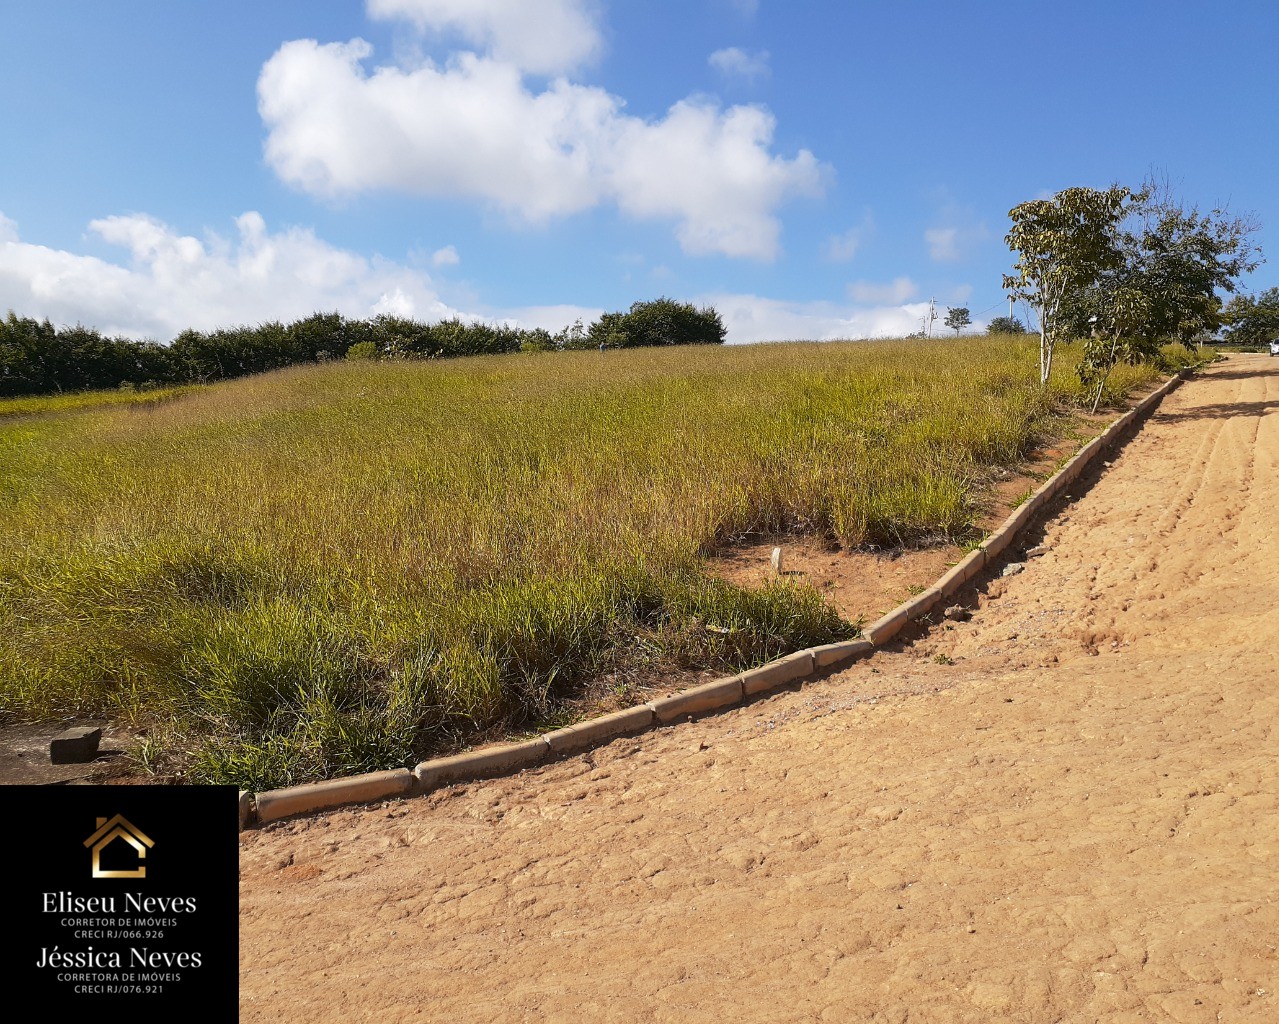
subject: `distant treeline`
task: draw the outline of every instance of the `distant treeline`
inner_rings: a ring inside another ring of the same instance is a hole
[[[580,321],[557,333],[452,319],[429,324],[386,314],[359,321],[334,313],[319,313],[289,324],[275,322],[205,332],[186,330],[167,344],[101,335],[97,330],[80,326],[61,328],[10,312],[0,324],[0,397],[133,386],[144,387],[209,382],[330,359],[426,359],[491,354],[691,344],[723,344],[726,330],[717,311],[662,298],[633,304],[627,313],[607,313],[585,328]]]

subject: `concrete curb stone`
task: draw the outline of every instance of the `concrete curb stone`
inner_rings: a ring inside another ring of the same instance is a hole
[[[898,634],[908,621],[908,617],[904,607],[899,607],[873,623],[866,632],[867,637],[874,646],[878,648],[891,640]]]
[[[910,622],[925,616],[945,600],[946,595],[939,587],[934,586],[913,597],[871,625],[867,631],[868,639],[874,647],[878,647],[891,640]]]
[[[1004,533],[1009,535],[1009,543],[1025,530],[1034,519],[1044,503],[1042,495],[1038,493],[1026,499],[1021,505],[1012,511],[1000,529]]]
[[[371,802],[384,799],[412,795],[415,787],[414,775],[407,769],[394,769],[265,792],[256,795],[257,820],[264,823],[303,813],[325,810],[352,803]]]
[[[534,766],[548,760],[552,750],[543,736],[529,741],[482,748],[460,754],[419,763],[413,771],[419,793],[428,792],[453,781],[464,781]]]
[[[979,547],[969,553],[946,572],[934,585],[944,596],[951,597],[983,570],[987,555],[983,548]]]
[[[774,661],[764,666],[749,670],[741,675],[744,694],[749,696],[777,688],[812,674],[814,659],[811,651],[801,651]]]
[[[864,654],[873,650],[873,646],[869,640],[859,639],[818,646],[810,649],[815,669],[826,669],[854,660]]]
[[[709,682],[667,697],[652,701],[647,704],[660,724],[667,724],[687,716],[721,708],[741,702],[745,697],[741,676],[733,676]]]
[[[1015,538],[1014,532],[1008,529],[1006,523],[989,536],[982,542],[982,548],[986,556],[986,564],[988,565],[1002,554]]]
[[[1080,468],[1074,456],[1060,467],[1046,483],[1043,493],[1046,495],[1045,502],[1059,495],[1076,477]]]
[[[566,754],[586,749],[621,736],[642,732],[651,727],[655,721],[654,710],[646,704],[637,706],[583,722],[546,734],[542,738],[549,746],[553,754]]]

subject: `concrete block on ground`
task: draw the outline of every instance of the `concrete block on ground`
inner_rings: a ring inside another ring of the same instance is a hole
[[[810,676],[813,672],[814,661],[811,651],[802,651],[777,660],[761,667],[749,670],[741,675],[745,695],[748,696],[767,691]]]
[[[549,745],[542,736],[532,740],[489,747],[419,763],[413,771],[419,792],[428,792],[451,782],[465,781],[512,772],[547,761],[551,753]]]
[[[655,717],[652,708],[647,705],[640,705],[546,734],[542,737],[554,754],[563,754],[591,748],[621,736],[641,732],[654,725]]]
[[[740,703],[745,694],[740,675],[718,679],[670,696],[649,702],[647,706],[651,708],[658,722],[665,724],[692,715]]]
[[[259,821],[264,823],[298,814],[324,810],[348,804],[367,802],[411,795],[415,787],[415,779],[412,772],[406,769],[395,769],[260,793],[256,795],[257,816]]]
[[[813,657],[814,670],[820,670],[845,664],[873,650],[873,646],[868,640],[858,639],[819,646],[809,650]]]
[[[90,727],[86,726],[67,729],[50,740],[49,750],[51,763],[58,764],[84,763],[93,760],[97,755],[102,733],[101,727]]]

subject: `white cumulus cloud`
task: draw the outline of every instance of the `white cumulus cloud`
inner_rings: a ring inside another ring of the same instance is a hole
[[[714,51],[708,58],[708,64],[726,78],[736,78],[750,82],[768,77],[770,73],[768,51],[760,51],[752,54],[735,46]]]
[[[649,120],[625,114],[623,101],[602,89],[557,78],[541,91],[530,90],[520,66],[491,54],[456,53],[446,65],[365,67],[373,48],[359,39],[330,45],[302,39],[284,44],[264,65],[258,81],[259,110],[268,130],[266,160],[282,180],[313,194],[332,197],[374,190],[474,200],[500,208],[519,220],[538,223],[610,203],[633,218],[670,220],[685,252],[769,260],[779,252],[778,206],[792,197],[820,195],[830,172],[807,149],[788,159],[772,152],[775,118],[755,105],[723,108],[707,100],[690,98],[675,103],[661,119]]]
[[[287,321],[334,309],[358,318],[386,312],[432,320],[457,314],[439,299],[427,274],[377,257],[369,258],[330,245],[305,228],[288,228],[272,233],[258,213],[248,212],[235,219],[235,237],[182,235],[156,218],[141,214],[107,217],[90,222],[90,231],[108,243],[127,249],[127,258],[116,262],[21,241],[15,224],[0,214],[0,308],[65,324],[80,322],[108,333],[168,340],[185,328],[207,329],[277,319]]]
[[[457,265],[460,261],[460,257],[455,247],[451,245],[436,250],[431,257],[431,264],[436,267]]]
[[[236,218],[233,237],[185,235],[145,214],[106,217],[90,223],[90,232],[126,251],[118,262],[21,241],[16,225],[0,212],[0,308],[62,324],[82,323],[110,334],[169,340],[185,328],[208,329],[277,319],[287,322],[321,311],[338,310],[353,318],[388,313],[429,321],[455,316],[558,331],[578,318],[588,324],[604,310],[573,304],[458,310],[442,301],[425,272],[378,257],[371,259],[330,245],[305,228],[286,228],[272,233],[260,215],[251,211]],[[928,304],[799,302],[747,294],[722,293],[689,297],[696,305],[713,305],[723,316],[730,343],[808,339],[900,337],[916,330]]]
[[[367,11],[372,18],[406,20],[428,34],[455,33],[473,46],[492,54],[495,59],[535,74],[555,74],[570,71],[597,56],[602,46],[597,5],[583,0],[367,0]]]
[[[918,287],[914,281],[902,275],[887,283],[880,283],[864,281],[853,282],[848,287],[848,293],[853,300],[860,303],[891,305],[899,305],[908,301],[917,291]]]
[[[699,305],[711,304],[719,311],[726,326],[728,342],[733,344],[772,341],[861,339],[905,336],[919,330],[921,317],[926,311],[928,304],[847,306],[829,302],[797,302],[744,294],[711,294],[693,300]]]
[[[580,320],[585,327],[598,318],[605,312],[604,308],[562,304],[561,305],[531,306],[507,309],[498,314],[495,319],[511,325],[529,329],[542,328],[552,333],[556,333]]]

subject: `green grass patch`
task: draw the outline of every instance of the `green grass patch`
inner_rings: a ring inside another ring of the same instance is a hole
[[[0,419],[11,417],[115,407],[143,407],[163,402],[194,391],[195,387],[183,386],[179,387],[140,389],[125,387],[110,391],[71,392],[58,394],[24,397],[0,398]]]

